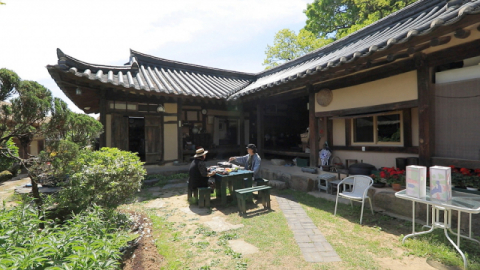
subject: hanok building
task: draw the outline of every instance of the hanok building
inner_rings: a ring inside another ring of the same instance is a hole
[[[334,154],[343,160],[350,159],[362,160],[377,166],[394,166],[397,157],[418,157],[421,165],[453,165],[480,168],[480,141],[476,138],[480,131],[480,14],[480,1],[419,0],[413,4],[329,45],[277,67],[255,74],[223,70],[167,60],[131,51],[130,62],[123,66],[96,65],[83,62],[58,51],[58,64],[47,67],[52,77],[71,100],[87,113],[99,113],[106,132],[101,136],[101,145],[139,152],[149,164],[160,161],[183,160],[185,154],[193,154],[186,142],[220,151],[224,149],[245,152],[244,145],[251,142],[258,145],[261,155],[309,157],[313,164],[318,164],[318,152],[324,141],[328,142]],[[299,134],[304,132],[307,126],[310,130],[310,155],[301,151]]]

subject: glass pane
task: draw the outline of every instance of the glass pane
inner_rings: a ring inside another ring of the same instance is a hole
[[[377,117],[377,134],[379,142],[401,142],[400,137],[401,138],[400,134],[401,130],[400,125],[400,114],[394,114],[390,115],[383,115]]]
[[[354,142],[372,142],[374,141],[373,122],[373,117],[363,117],[361,118],[357,118],[353,119],[354,133]]]

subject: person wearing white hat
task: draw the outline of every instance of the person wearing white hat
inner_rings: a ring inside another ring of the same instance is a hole
[[[188,186],[189,184],[189,189],[193,190],[202,187],[208,187],[208,181],[209,177],[215,175],[215,170],[208,174],[207,168],[204,161],[208,152],[202,148],[196,150],[196,154],[194,155],[194,159],[191,164],[189,168],[189,179]]]

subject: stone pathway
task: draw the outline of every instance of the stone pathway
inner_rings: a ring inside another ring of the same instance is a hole
[[[289,227],[293,231],[295,240],[300,248],[304,257],[307,262],[329,262],[342,261],[338,255],[303,209],[298,203],[288,199],[280,197],[276,197],[278,203],[287,220]]]

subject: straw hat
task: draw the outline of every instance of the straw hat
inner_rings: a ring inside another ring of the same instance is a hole
[[[195,153],[194,158],[202,156],[207,154],[209,152],[207,151],[206,151],[202,148],[200,148],[196,150],[196,155]]]

